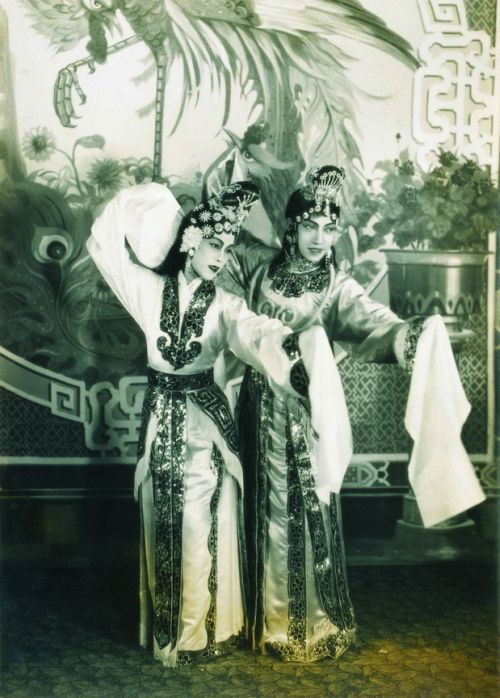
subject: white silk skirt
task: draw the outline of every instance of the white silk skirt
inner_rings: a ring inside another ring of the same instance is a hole
[[[208,658],[220,652],[219,645],[241,633],[244,621],[241,585],[238,527],[238,483],[225,467],[221,483],[211,461],[215,438],[224,458],[227,448],[212,419],[187,399],[187,426],[186,457],[184,467],[184,501],[182,518],[181,591],[177,639],[175,647],[168,645],[160,650],[154,638],[154,655],[166,666],[175,666],[183,660],[186,664],[200,656]],[[137,468],[140,475],[136,482],[139,492],[142,522],[141,561],[141,620],[140,639],[143,646],[150,644],[152,631],[150,606],[155,604],[155,510],[152,477],[144,463],[139,462]],[[152,418],[148,426],[145,453],[146,460],[157,428],[156,418]],[[208,648],[208,628],[211,624],[217,648]],[[216,525],[216,550],[210,550],[209,539]],[[218,487],[216,511],[211,510],[211,503]],[[213,555],[217,558],[215,579],[211,579],[214,567]]]

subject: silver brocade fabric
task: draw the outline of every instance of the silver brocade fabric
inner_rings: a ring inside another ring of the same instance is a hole
[[[260,421],[267,423],[269,430],[264,458],[258,463],[264,472],[260,480],[265,478],[267,507],[257,507],[262,516],[265,510],[266,521],[263,526],[267,540],[257,543],[261,548],[259,557],[265,555],[267,561],[264,579],[257,583],[264,595],[261,644],[271,653],[286,661],[312,662],[327,656],[337,657],[349,647],[355,636],[355,618],[348,591],[338,498],[333,494],[329,507],[317,499],[309,454],[309,415],[297,400],[279,398],[270,394],[261,402],[268,405],[267,414],[261,412]],[[263,386],[264,392],[272,393],[267,386]]]
[[[315,491],[312,457],[314,436],[306,403],[294,398],[282,399],[273,394],[266,381],[251,370],[246,393],[242,393],[240,407],[246,401],[254,406],[253,416],[248,406],[242,411],[241,430],[249,432],[242,437],[255,445],[244,448],[245,486],[248,531],[247,544],[251,569],[249,601],[249,633],[251,644],[273,653],[286,661],[311,662],[327,656],[338,657],[354,641],[356,625],[348,590],[338,497],[332,495],[329,506],[320,502]],[[318,283],[294,284],[272,282],[265,265],[256,272],[251,297],[253,310],[277,318],[297,332],[315,324],[322,324],[330,339],[352,344],[359,359],[381,361],[393,358],[393,336],[402,323],[389,309],[368,297],[357,283],[344,274],[333,271],[329,283],[318,276]],[[256,472],[249,476],[249,468]]]

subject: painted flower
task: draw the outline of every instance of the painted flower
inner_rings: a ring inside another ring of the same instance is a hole
[[[414,207],[417,203],[417,192],[414,186],[405,186],[402,191],[398,198],[399,204],[400,202],[403,206]]]
[[[153,176],[153,163],[151,159],[147,157],[144,157],[139,159],[130,158],[126,160],[125,171],[127,174],[133,177],[136,184],[138,184],[151,181]]]
[[[201,229],[192,225],[187,227],[183,234],[180,252],[187,252],[191,249],[197,249],[203,237]]]
[[[54,137],[46,127],[37,127],[32,129],[23,136],[22,149],[27,158],[31,160],[40,161],[48,160],[55,151],[56,147],[56,142]]]
[[[95,160],[90,167],[88,174],[88,180],[95,185],[99,192],[105,191],[109,193],[117,191],[120,189],[122,182],[122,176],[123,168],[120,162],[113,158],[106,158]]]

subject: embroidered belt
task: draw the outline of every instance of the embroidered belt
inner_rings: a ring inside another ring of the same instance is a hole
[[[198,373],[185,375],[172,374],[161,372],[148,367],[148,383],[150,387],[168,391],[185,392],[202,389],[211,386],[214,382],[214,374],[212,369]]]

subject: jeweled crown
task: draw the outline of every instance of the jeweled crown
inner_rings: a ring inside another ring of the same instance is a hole
[[[305,184],[301,191],[305,199],[312,201],[314,200],[316,205],[322,208],[332,204],[337,204],[337,199],[340,188],[345,178],[345,173],[344,168],[332,167],[315,167],[310,169],[306,175]]]

